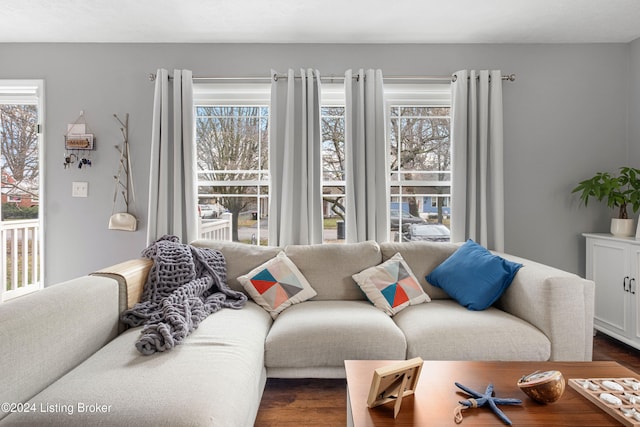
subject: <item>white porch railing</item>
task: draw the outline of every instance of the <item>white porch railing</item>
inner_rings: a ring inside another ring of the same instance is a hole
[[[2,267],[0,281],[0,302],[42,288],[41,273],[41,259],[40,246],[39,219],[30,220],[20,220],[0,221],[0,248],[2,255]]]
[[[218,219],[208,220],[205,221],[200,218],[199,225],[199,239],[222,240],[232,241],[232,213],[222,213]]]

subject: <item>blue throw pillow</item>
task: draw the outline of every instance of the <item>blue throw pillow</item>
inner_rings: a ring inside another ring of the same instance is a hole
[[[509,261],[490,252],[482,246],[469,239],[448,258],[425,277],[429,283],[444,290],[449,296],[465,307],[471,310],[483,310],[491,306],[503,293],[511,283],[517,271],[521,268],[522,264]]]

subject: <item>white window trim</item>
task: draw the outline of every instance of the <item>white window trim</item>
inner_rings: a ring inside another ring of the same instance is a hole
[[[428,106],[451,106],[451,88],[450,84],[414,84],[392,83],[385,83],[384,90],[385,101],[387,105],[387,110],[392,105],[400,103],[405,104]]]
[[[194,95],[194,105],[249,105],[264,104],[268,105],[270,102],[270,97],[271,85],[263,83],[204,83],[193,85]]]

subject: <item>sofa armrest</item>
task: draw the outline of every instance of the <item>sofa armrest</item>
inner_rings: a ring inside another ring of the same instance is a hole
[[[118,335],[118,286],[114,280],[103,277],[83,276],[63,283],[56,284],[0,304],[0,353],[3,367],[0,371],[0,402],[25,402],[81,363]],[[0,420],[9,413],[0,411]]]
[[[551,341],[551,361],[592,361],[594,302],[595,286],[594,282],[555,268],[528,260],[502,254],[504,258],[522,263],[523,267],[519,270],[510,286],[498,302],[497,306],[505,311],[530,323],[542,331]]]
[[[108,277],[117,280],[119,287],[119,309],[120,313],[134,306],[141,298],[147,278],[149,272],[153,264],[152,260],[141,258],[130,260],[105,268],[91,274],[94,275]]]

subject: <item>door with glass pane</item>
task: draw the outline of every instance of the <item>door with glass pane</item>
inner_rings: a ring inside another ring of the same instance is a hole
[[[0,300],[5,300],[38,289],[42,286],[42,255],[40,185],[42,94],[42,81],[6,81],[0,80],[0,141],[1,193],[0,251],[2,255],[0,282]]]

